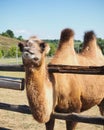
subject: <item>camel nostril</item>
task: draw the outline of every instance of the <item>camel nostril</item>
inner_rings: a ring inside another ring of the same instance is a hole
[[[40,59],[37,57],[35,57],[34,60],[37,61]]]
[[[25,51],[24,56],[27,57],[28,55],[27,51],[26,53]]]

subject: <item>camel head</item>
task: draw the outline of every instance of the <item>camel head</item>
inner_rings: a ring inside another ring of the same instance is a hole
[[[24,65],[27,66],[27,65],[31,67],[32,66],[37,67],[41,65],[43,57],[49,52],[50,48],[48,44],[34,36],[35,37],[30,37],[30,39],[26,41],[22,42],[21,41],[18,45],[20,49],[20,50],[22,53],[22,57]]]

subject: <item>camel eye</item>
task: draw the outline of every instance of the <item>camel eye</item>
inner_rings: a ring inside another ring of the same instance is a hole
[[[46,42],[44,42],[40,44],[41,51],[43,52],[44,51],[46,46],[45,43]]]

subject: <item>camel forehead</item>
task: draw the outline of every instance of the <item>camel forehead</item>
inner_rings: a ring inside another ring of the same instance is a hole
[[[42,41],[36,37],[31,37],[30,39],[26,41],[26,46],[35,46],[35,47],[40,45],[40,44]]]
[[[36,37],[31,37],[28,41],[32,43],[41,43],[42,41]]]

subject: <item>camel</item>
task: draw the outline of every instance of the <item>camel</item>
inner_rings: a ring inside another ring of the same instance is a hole
[[[24,64],[26,75],[26,86],[27,96],[31,110],[34,119],[40,123],[46,123],[46,130],[52,130],[54,125],[54,121],[50,119],[52,113],[54,109],[55,96],[54,87],[54,79],[53,74],[49,74],[47,68],[45,60],[46,59],[46,55],[49,51],[50,49],[49,45],[41,40],[34,36],[32,37],[30,37],[30,39],[24,42],[19,43],[20,50],[22,53],[23,64]],[[51,127],[52,125],[52,129]]]
[[[85,76],[74,74],[65,74],[49,73],[47,69],[47,66],[45,61],[46,59],[46,55],[49,51],[49,45],[36,37],[31,37],[30,39],[22,43],[19,43],[19,46],[22,53],[23,64],[24,64],[26,75],[26,87],[27,95],[32,114],[34,118],[34,119],[41,123],[45,123],[46,127],[46,130],[53,130],[54,128],[54,124],[55,120],[51,118],[52,113],[55,111],[61,113],[65,113],[76,112],[78,113],[87,110],[93,106],[98,104],[102,115],[104,114],[104,85],[103,87],[104,81],[104,76],[93,76],[85,75]],[[74,31],[71,29],[67,28],[62,31],[61,34],[59,45],[55,54],[49,64],[53,64],[74,65],[93,65],[92,63],[97,66],[96,59],[96,57],[94,62],[91,61],[95,59],[94,58],[90,58],[90,56],[86,57],[87,53],[88,52],[84,53],[86,47],[83,48],[81,53],[77,54],[74,49]],[[70,121],[66,121],[66,129],[69,130],[74,130],[76,126],[77,123],[75,122]],[[104,59],[103,57],[102,55],[102,59]],[[88,42],[89,44],[89,39]]]

